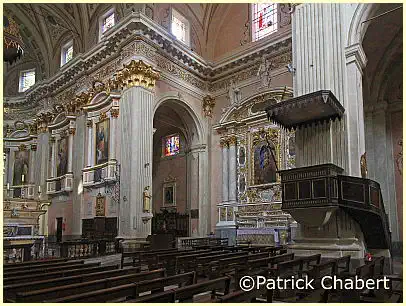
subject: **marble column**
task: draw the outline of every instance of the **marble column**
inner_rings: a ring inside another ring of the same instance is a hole
[[[229,191],[229,202],[234,203],[238,202],[237,201],[237,181],[236,174],[237,176],[236,159],[236,140],[237,140],[235,136],[231,136],[228,140],[229,144]]]
[[[67,173],[73,173],[73,156],[74,140],[75,128],[69,128],[68,133],[68,164]]]
[[[153,110],[155,97],[154,93],[155,81],[158,79],[159,75],[152,67],[145,64],[141,61],[132,60],[130,64],[126,66],[126,73],[119,73],[118,80],[124,88],[121,96],[120,105],[120,110],[121,114],[119,117],[120,122],[121,152],[121,179],[120,192],[121,196],[120,203],[120,231],[119,236],[129,240],[138,238],[144,239],[151,234],[151,214],[145,213],[143,211],[144,188],[149,187],[148,194],[152,194],[153,127]]]
[[[92,166],[93,142],[93,122],[92,120],[88,120],[86,123],[88,133],[87,150],[87,167],[91,167]]]
[[[229,180],[229,158],[228,153],[229,149],[227,140],[225,139],[221,139],[220,144],[220,145],[222,149],[222,198],[223,202],[228,202],[229,198],[228,190]]]
[[[119,112],[119,110],[117,109],[112,109],[111,111],[110,126],[111,124],[110,135],[110,139],[114,139],[114,135],[116,135],[117,123]],[[115,160],[116,158],[116,146],[112,143],[109,148],[110,152],[109,153],[109,159],[111,160]]]
[[[33,185],[35,186],[33,187],[29,187],[29,190],[27,190],[29,197],[29,198],[33,198],[37,193],[37,187],[35,183],[35,164],[37,159],[36,154],[37,148],[37,144],[32,144],[30,147],[30,160],[29,175],[28,184]],[[31,189],[31,193],[30,191]]]
[[[52,153],[51,158],[51,163],[50,168],[51,166],[50,177],[54,178],[55,176],[56,178],[56,155],[57,141],[59,140],[56,140],[55,136],[50,136],[50,141]]]
[[[41,186],[41,194],[39,195],[39,199],[42,200],[46,199],[47,195],[46,194],[46,180],[48,177],[48,173],[50,164],[49,157],[50,152],[49,152],[51,145],[49,138],[49,133],[43,130],[38,133],[37,147],[38,145],[36,156],[37,156],[35,166],[35,171],[34,178],[36,185],[36,190],[38,193],[38,186]]]

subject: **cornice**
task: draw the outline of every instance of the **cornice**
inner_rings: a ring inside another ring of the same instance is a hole
[[[153,62],[159,70],[168,72],[181,80],[202,91],[210,91],[208,84],[213,81],[217,81],[239,71],[250,68],[264,54],[274,55],[282,49],[291,48],[291,38],[289,33],[276,39],[270,39],[258,45],[248,49],[238,54],[233,60],[221,61],[217,63],[209,63],[179,42],[161,26],[140,12],[133,12],[119,22],[105,38],[85,54],[79,54],[71,61],[62,67],[59,72],[49,79],[41,81],[36,84],[26,92],[24,97],[13,98],[9,97],[4,98],[5,119],[12,119],[18,111],[21,116],[31,114],[43,107],[39,104],[46,99],[52,97],[53,102],[58,95],[69,97],[83,90],[83,86],[90,86],[91,81],[98,80],[103,76],[111,78],[116,71],[111,69],[124,62],[128,61],[140,54]],[[139,48],[133,50],[132,46]]]

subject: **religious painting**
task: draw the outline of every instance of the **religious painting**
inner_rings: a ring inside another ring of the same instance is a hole
[[[23,151],[16,151],[15,154],[14,166],[13,179],[13,185],[16,186],[23,185],[28,183],[29,161],[29,151],[25,150]]]
[[[254,161],[253,168],[253,185],[259,185],[273,183],[277,181],[276,170],[277,172],[277,159],[276,161],[277,154],[275,146],[272,142],[267,143],[266,141],[261,141],[253,146]]]
[[[104,163],[108,161],[109,143],[109,120],[105,120],[96,124],[96,165]]]
[[[57,171],[57,177],[63,176],[67,173],[68,157],[68,139],[65,137],[60,139],[57,143],[56,167]]]
[[[174,183],[165,183],[163,187],[163,206],[172,206],[176,205],[176,184]]]

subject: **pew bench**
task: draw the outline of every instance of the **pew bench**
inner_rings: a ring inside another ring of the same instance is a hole
[[[153,279],[163,277],[165,272],[162,268],[159,270],[115,276],[101,279],[77,283],[61,286],[57,286],[44,289],[16,293],[16,302],[40,302],[46,300],[55,299],[71,295],[89,292],[127,284],[129,283]]]

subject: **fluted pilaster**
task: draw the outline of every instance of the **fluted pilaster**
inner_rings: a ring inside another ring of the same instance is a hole
[[[235,136],[231,136],[228,140],[229,146],[229,182],[228,187],[229,201],[235,203],[237,199],[236,194],[237,196],[237,184],[236,186],[237,181],[236,174],[237,174],[236,163],[236,138]]]

